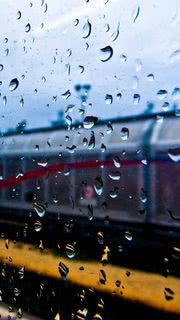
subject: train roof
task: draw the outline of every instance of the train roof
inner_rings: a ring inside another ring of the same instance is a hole
[[[123,121],[111,123],[109,122],[99,124],[89,129],[75,127],[71,130],[66,129],[35,132],[16,135],[11,135],[0,138],[0,151],[1,157],[11,155],[19,155],[42,156],[51,154],[70,153],[70,154],[79,152],[92,152],[101,149],[102,152],[114,148],[126,148],[126,150],[130,148],[135,150],[144,143],[145,135],[149,128],[152,128],[152,134],[151,143],[164,144],[173,143],[178,144],[180,136],[179,135],[180,117],[166,117],[137,119],[134,121]]]

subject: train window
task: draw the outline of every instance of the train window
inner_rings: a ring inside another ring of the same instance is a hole
[[[180,86],[179,82],[180,66],[180,0],[150,0],[25,0],[0,0],[0,223],[0,318],[5,319],[94,320],[119,319],[122,315],[129,319],[137,315],[138,319],[178,320],[180,316],[180,213],[179,209],[180,189]]]

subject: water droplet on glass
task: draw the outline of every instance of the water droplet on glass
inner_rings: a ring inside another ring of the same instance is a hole
[[[79,19],[75,19],[74,22],[74,26],[77,26],[79,23]]]
[[[78,320],[82,320],[86,319],[88,313],[88,309],[86,308],[82,308],[84,309],[79,309],[77,312],[76,319]]]
[[[34,224],[34,228],[36,232],[38,232],[42,230],[42,223],[40,221],[36,220]]]
[[[75,146],[77,145],[73,145],[69,147],[68,145],[66,148],[69,152],[69,153],[73,154],[75,151],[77,147]]]
[[[132,87],[135,91],[137,89],[139,82],[139,80],[137,76],[133,76],[132,79]]]
[[[21,17],[21,11],[18,11],[16,17],[16,18],[18,21]]]
[[[44,13],[46,13],[48,8],[47,3],[45,3],[44,8]]]
[[[72,123],[72,118],[68,115],[66,115],[65,119],[68,126],[68,129],[71,129]]]
[[[120,172],[118,171],[114,171],[112,172],[108,175],[112,180],[116,181],[120,180],[121,176]]]
[[[105,32],[108,32],[110,29],[109,23],[108,25],[107,22],[104,26],[105,30]]]
[[[24,100],[25,99],[21,98],[19,104],[20,102],[20,107],[23,107],[24,105]]]
[[[121,282],[120,280],[116,280],[115,284],[118,288],[119,286],[120,288]]]
[[[14,294],[16,297],[20,295],[20,290],[18,288],[14,288]]]
[[[166,90],[162,89],[158,91],[157,94],[158,99],[161,100],[165,99],[167,97],[168,93]]]
[[[71,95],[71,94],[70,90],[68,90],[62,94],[61,95],[63,98],[67,100]]]
[[[147,165],[147,159],[143,159],[142,161],[141,159],[141,163],[145,165]]]
[[[5,241],[5,245],[6,249],[9,249],[9,239],[6,239]]]
[[[142,68],[142,63],[140,59],[136,59],[135,62],[135,66],[136,72],[139,72]]]
[[[154,74],[151,73],[147,75],[147,79],[152,82],[153,80],[154,82]]]
[[[112,104],[113,103],[113,99],[112,95],[108,94],[106,94],[105,99],[105,103],[108,104]]]
[[[164,102],[162,106],[162,108],[164,111],[168,111],[169,109],[169,103],[168,102]]]
[[[124,236],[126,240],[131,241],[132,241],[133,238],[131,233],[129,233],[131,232],[127,230],[124,232]]]
[[[99,281],[100,283],[105,285],[107,280],[105,271],[102,269],[101,269],[99,273]]]
[[[78,67],[80,73],[83,73],[84,71],[84,66],[80,65]]]
[[[69,259],[70,259],[74,258],[76,254],[75,250],[75,246],[71,244],[67,244],[65,248],[66,254]]]
[[[120,168],[121,166],[120,160],[118,156],[115,156],[113,159],[114,166],[117,168]]]
[[[117,37],[118,39],[119,34],[120,22],[118,22],[117,27],[115,32],[113,32],[112,36],[111,34],[111,39],[112,41],[116,41]]]
[[[27,32],[28,33],[31,29],[31,25],[28,23],[25,27],[25,32]]]
[[[119,190],[119,188],[117,187],[113,187],[115,188],[111,189],[109,194],[112,199],[113,199],[117,198]]]
[[[138,94],[134,94],[133,99],[133,103],[136,105],[138,105],[140,101],[140,95]]]
[[[180,162],[180,149],[178,148],[176,149],[169,149],[168,151],[168,155],[172,161],[176,162]]]
[[[99,244],[103,244],[104,242],[104,235],[102,231],[99,231],[97,234],[97,239]]]
[[[85,39],[89,37],[91,33],[91,23],[87,20],[88,21],[84,24],[83,29],[83,38]]]
[[[139,15],[140,11],[140,6],[136,6],[134,10],[133,9],[132,18],[133,23],[135,23]]]
[[[93,316],[93,320],[103,320],[102,316],[98,313],[97,313]]]
[[[141,191],[140,198],[143,203],[146,203],[147,201],[147,193],[142,187]]]
[[[4,56],[8,56],[9,52],[9,51],[8,47],[6,50],[5,48],[4,55]]]
[[[95,136],[93,130],[91,133],[90,139],[88,145],[88,149],[90,150],[94,148],[95,146]]]
[[[46,167],[48,163],[49,162],[45,159],[44,159],[40,161],[37,161],[37,165],[44,167]]]
[[[175,100],[179,100],[180,98],[180,88],[176,87],[175,87],[172,92],[172,99]]]
[[[113,55],[113,50],[111,46],[107,46],[101,49],[100,50],[100,59],[102,62],[106,62],[106,61],[110,60]]]
[[[123,127],[121,130],[121,139],[123,140],[127,140],[129,137],[129,129],[127,127]]]
[[[23,267],[21,267],[18,272],[19,278],[22,279],[24,278],[24,272],[25,268]]]
[[[103,192],[103,182],[101,177],[96,177],[95,181],[94,188],[97,194],[97,195],[101,195]]]
[[[121,55],[120,56],[120,61],[121,63],[125,63],[127,60],[127,56],[123,54]]]
[[[101,152],[105,152],[106,151],[106,147],[105,144],[102,143],[101,146]]]
[[[15,90],[16,90],[19,85],[19,82],[17,78],[15,78],[11,80],[9,85],[9,89],[11,92]]]
[[[113,128],[110,122],[107,124],[107,131],[106,129],[107,134],[112,134],[113,130]]]
[[[45,215],[46,209],[45,205],[37,203],[34,203],[33,206],[39,217],[43,217]]]
[[[180,49],[178,49],[174,51],[170,56],[170,63],[174,63],[173,62],[180,59]]]
[[[67,278],[67,276],[69,272],[69,268],[62,262],[60,262],[58,268],[60,274],[63,280],[66,280]]]
[[[7,97],[5,96],[3,96],[3,104],[6,105],[7,103]]]
[[[86,129],[91,129],[97,122],[98,118],[93,116],[86,116],[84,119],[83,123],[83,127]]]
[[[1,63],[0,65],[0,71],[4,70],[3,69],[3,65]]]
[[[122,95],[123,94],[119,93],[116,95],[117,99],[117,100],[121,100],[122,96]]]

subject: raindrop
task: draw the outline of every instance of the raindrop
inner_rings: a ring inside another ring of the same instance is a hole
[[[170,63],[172,63],[177,60],[180,60],[180,49],[178,49],[174,51],[170,56]]]
[[[140,101],[140,95],[138,94],[134,94],[133,99],[133,103],[136,105],[138,105]]]
[[[68,129],[71,129],[72,123],[72,118],[68,115],[66,115],[65,119],[68,126]]]
[[[91,129],[93,126],[94,128],[94,126],[97,122],[98,118],[93,116],[86,116],[84,119],[83,123],[83,127],[86,129]]]
[[[8,38],[5,38],[4,41],[4,43],[7,43],[8,42]]]
[[[7,97],[5,96],[3,96],[3,104],[6,105],[7,103]]]
[[[123,54],[121,55],[120,56],[120,61],[121,63],[125,63],[127,60],[127,56]]]
[[[69,259],[70,259],[74,258],[76,254],[75,250],[75,246],[71,244],[67,244],[65,248],[66,254]]]
[[[75,151],[77,147],[75,146],[77,145],[73,145],[69,147],[67,145],[66,149],[70,152],[69,153],[73,154]]]
[[[84,66],[80,65],[78,67],[80,73],[83,73],[84,71]]]
[[[69,63],[65,65],[65,74],[68,76],[70,76],[71,68],[70,64]]]
[[[20,107],[23,107],[24,105],[24,99],[22,97],[20,100]]]
[[[141,163],[145,165],[147,165],[147,159],[143,159],[142,161],[141,159]]]
[[[8,56],[9,52],[9,49],[8,48],[4,51],[4,55],[7,56]]]
[[[91,33],[91,24],[87,19],[87,21],[83,27],[83,38],[85,39],[89,37]]]
[[[40,221],[36,220],[34,224],[34,228],[36,232],[38,232],[42,230],[42,223]]]
[[[123,127],[121,130],[121,139],[123,140],[127,140],[129,137],[129,129],[127,127]]]
[[[175,100],[179,100],[180,98],[180,88],[177,87],[173,89],[172,94],[172,99]]]
[[[105,32],[108,32],[110,29],[109,23],[108,25],[107,22],[104,26],[105,30]]]
[[[119,190],[119,188],[118,187],[114,187],[112,190],[111,189],[109,194],[112,199],[113,199],[117,198]]]
[[[103,320],[102,316],[98,313],[97,313],[93,316],[93,320]]]
[[[121,100],[122,96],[122,95],[123,94],[119,93],[116,95],[117,99],[117,100]]]
[[[120,288],[121,282],[120,280],[116,280],[115,284],[118,288],[119,286]]]
[[[58,268],[60,274],[64,281],[65,280],[67,279],[67,276],[69,272],[69,268],[62,262],[60,262]]]
[[[65,113],[69,113],[68,114],[72,112],[75,107],[75,105],[71,104],[69,105],[68,105],[65,111]]]
[[[169,109],[169,103],[168,102],[164,102],[162,106],[162,108],[164,111],[168,111]]]
[[[16,297],[20,295],[20,290],[18,288],[14,288],[14,294]]]
[[[91,221],[93,218],[93,209],[92,205],[88,205],[88,209],[87,207],[88,211],[88,215],[87,213],[88,216],[88,219]]]
[[[102,269],[101,269],[99,273],[99,281],[100,283],[105,285],[107,280],[105,271]]]
[[[95,146],[95,136],[93,131],[91,131],[91,134],[90,139],[88,145],[88,149],[90,150],[94,148]]]
[[[116,30],[111,36],[112,41],[114,41],[118,38],[119,34],[120,22],[118,22],[117,29]]]
[[[79,309],[77,312],[76,319],[78,320],[82,320],[86,319],[88,312],[87,308],[82,308],[84,309]]]
[[[162,100],[166,98],[168,93],[166,90],[162,89],[157,92],[157,96],[159,100]]]
[[[142,187],[141,191],[140,198],[143,203],[146,203],[147,201],[147,193]]]
[[[166,300],[168,301],[174,299],[174,295],[173,297],[174,293],[174,291],[170,288],[165,288],[164,291],[164,295]]]
[[[45,3],[44,8],[44,13],[46,13],[48,8],[47,3]]]
[[[107,46],[101,49],[100,50],[100,59],[102,62],[106,62],[106,61],[110,60],[113,55],[113,50],[111,46]]]
[[[147,75],[147,79],[152,82],[153,80],[154,82],[154,74],[151,73]]]
[[[112,104],[113,103],[113,99],[112,95],[108,94],[106,94],[105,99],[105,103],[108,104]]]
[[[107,131],[106,129],[107,134],[112,134],[113,130],[113,128],[110,122],[107,124]]]
[[[74,26],[77,26],[79,23],[79,19],[75,19],[74,22]]]
[[[45,83],[46,81],[46,80],[45,76],[42,76],[42,82]]]
[[[24,272],[25,268],[23,267],[21,267],[18,272],[19,278],[22,279],[24,278]]]
[[[45,215],[46,209],[45,205],[37,203],[34,203],[33,206],[39,217],[43,217]]]
[[[61,95],[63,98],[67,100],[71,95],[71,94],[70,90],[68,90],[62,94]]]
[[[103,192],[103,182],[101,177],[96,177],[95,181],[94,188],[97,194],[97,195],[101,195]]]
[[[104,235],[102,231],[99,231],[97,234],[97,239],[99,244],[103,244],[104,242]]]
[[[101,152],[105,152],[106,151],[106,147],[102,142],[101,147]]]
[[[135,66],[136,72],[139,72],[142,68],[142,63],[140,59],[136,59],[135,62]]]
[[[121,176],[120,172],[119,171],[115,171],[113,172],[108,175],[112,180],[116,181],[120,180]]]
[[[180,149],[179,148],[177,149],[169,149],[168,151],[168,155],[172,161],[176,162],[180,162]]]
[[[134,24],[135,23],[139,15],[140,11],[140,7],[138,5],[134,10],[132,14],[132,19]]]
[[[6,239],[5,241],[5,245],[6,249],[9,249],[9,239]]]
[[[85,50],[87,51],[89,48],[89,44],[87,42],[85,45]]]
[[[67,49],[67,55],[69,58],[72,54],[72,50],[71,49]]]
[[[27,32],[28,33],[31,29],[31,25],[28,23],[25,27],[25,32]]]
[[[139,82],[139,80],[137,76],[133,76],[132,79],[133,80],[132,87],[135,91],[136,90],[138,86]]]
[[[40,161],[37,161],[37,165],[44,167],[46,167],[48,163],[49,162],[45,159],[44,159]]]
[[[4,68],[2,64],[0,64],[0,71],[4,70],[2,69]]]
[[[113,159],[114,166],[117,168],[120,168],[121,166],[120,160],[118,156],[115,156]]]
[[[20,20],[21,16],[21,11],[18,11],[16,17],[17,20]]]
[[[126,240],[131,241],[132,241],[133,238],[131,233],[129,233],[131,232],[127,230],[124,232],[124,236]]]
[[[16,90],[19,85],[19,82],[17,78],[15,78],[11,80],[9,85],[9,89],[11,92],[15,90]]]

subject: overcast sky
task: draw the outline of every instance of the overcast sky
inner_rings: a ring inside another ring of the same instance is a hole
[[[15,127],[19,121],[26,119],[29,127],[37,127],[48,126],[52,120],[56,119],[58,110],[65,110],[70,103],[75,105],[71,115],[73,119],[79,118],[80,99],[73,87],[78,83],[89,83],[92,87],[88,98],[86,110],[86,115],[94,115],[100,118],[107,118],[140,113],[145,109],[148,101],[155,102],[155,110],[163,110],[163,103],[168,102],[171,106],[173,102],[179,103],[180,92],[172,95],[174,89],[180,87],[180,0],[140,0],[88,0],[41,0],[28,1],[18,0],[0,0],[0,63],[4,66],[0,68],[1,93],[0,102],[0,126],[3,131],[11,127]],[[100,61],[107,57],[108,53],[103,54],[101,49],[109,46],[113,49],[112,57],[107,61]],[[9,91],[9,83],[13,78],[18,78],[19,86],[13,91]],[[106,104],[105,99],[106,94],[113,96],[113,104]],[[68,90],[72,94],[67,100],[61,95]],[[166,94],[157,96],[158,90],[167,90]],[[122,93],[122,98],[118,101],[117,94]],[[135,93],[136,97],[135,104],[133,97]]]

